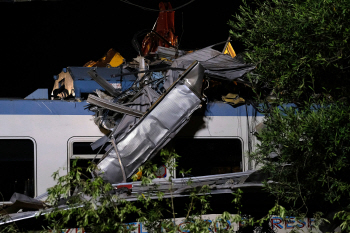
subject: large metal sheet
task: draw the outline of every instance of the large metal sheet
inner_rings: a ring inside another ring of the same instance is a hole
[[[186,123],[193,112],[200,106],[201,100],[198,92],[200,92],[204,73],[204,68],[198,62],[194,62],[183,74],[151,108],[148,114],[147,114],[118,142],[116,146],[122,162],[127,178],[131,176],[141,165],[156,154],[165,144],[174,133],[178,132],[181,127]],[[111,183],[119,183],[123,181],[122,167],[113,148],[104,159],[98,165],[98,169],[97,174],[103,177],[104,180]]]
[[[237,55],[237,56],[233,58],[227,54],[223,54],[220,52],[211,48],[213,45],[208,47],[207,47],[185,55],[175,59],[171,66],[173,68],[187,68],[195,60],[199,61],[205,69],[205,74],[208,76],[217,78],[225,80],[233,80],[237,81],[244,82],[241,78],[244,74],[254,69],[256,67],[251,64],[246,64],[241,56]],[[176,70],[169,69],[166,76],[164,87],[167,88],[175,81],[180,73],[180,71]]]
[[[136,124],[140,118],[130,115],[125,114],[119,123],[113,131],[111,135],[103,137],[91,144],[92,149],[94,150],[108,142],[112,137],[116,139],[117,142],[131,129],[132,125]],[[137,97],[131,102],[126,105],[135,110],[142,112],[146,112],[158,99],[161,96],[149,86],[145,86],[142,90],[139,96]],[[105,149],[107,151],[110,149],[111,145]]]

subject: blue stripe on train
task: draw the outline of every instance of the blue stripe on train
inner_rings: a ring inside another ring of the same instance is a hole
[[[20,99],[6,100],[2,99],[4,100],[0,100],[0,114],[5,115],[93,115],[93,113],[86,108],[88,104],[87,102],[71,102],[59,100],[24,100]],[[235,108],[227,104],[220,102],[213,102],[208,104],[205,115],[208,116],[247,116],[246,106],[245,105]],[[252,106],[247,106],[248,116],[263,116],[263,115],[255,111]]]
[[[212,102],[207,104],[207,106],[205,114],[207,116],[253,116],[262,116],[264,115],[258,112],[250,105],[243,105],[235,108],[228,104],[221,102]]]

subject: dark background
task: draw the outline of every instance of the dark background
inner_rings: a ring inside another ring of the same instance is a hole
[[[131,41],[135,33],[143,29],[152,28],[158,16],[158,12],[144,10],[117,0],[110,1],[102,0],[89,1],[79,0],[63,0],[59,1],[9,2],[0,2],[1,42],[0,52],[1,58],[1,72],[0,98],[11,97],[18,97],[23,98],[38,88],[48,88],[50,92],[53,86],[53,75],[60,73],[63,67],[72,66],[82,66],[90,60],[98,60],[111,48],[117,50],[128,61],[138,55],[132,46]],[[197,0],[182,8],[175,11],[175,34],[181,38],[180,49],[199,49],[226,40],[229,35],[229,27],[227,23],[238,10],[241,0],[233,1],[229,0],[209,1]],[[158,9],[159,0],[128,0],[131,2],[149,8]],[[188,2],[188,0],[175,0],[170,1],[174,9]],[[233,42],[234,49],[238,52],[242,51],[241,45]]]

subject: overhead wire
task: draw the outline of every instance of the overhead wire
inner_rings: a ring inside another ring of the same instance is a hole
[[[178,7],[174,8],[170,10],[159,10],[145,7],[129,2],[131,1],[125,0],[119,0],[122,2],[135,6],[144,10],[156,12],[161,12],[174,11],[180,9],[185,6],[195,1],[196,0],[192,0]]]
[[[183,21],[184,21],[183,18],[183,11],[182,13],[182,30],[180,38],[178,43],[176,47],[176,51],[175,56],[177,57],[178,56],[178,52],[182,37],[184,32]]]

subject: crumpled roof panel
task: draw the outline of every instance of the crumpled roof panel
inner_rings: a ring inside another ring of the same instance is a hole
[[[248,72],[254,69],[255,67],[254,65],[246,64],[240,56],[237,56],[233,58],[227,54],[223,54],[220,52],[211,48],[212,46],[204,48],[175,59],[171,66],[175,68],[186,68],[195,60],[200,61],[205,69],[205,74],[212,77],[217,78],[225,80],[234,80],[244,82],[241,77]],[[173,70],[169,70],[166,75],[166,78],[164,86],[167,88],[175,81],[180,73],[180,71]]]

